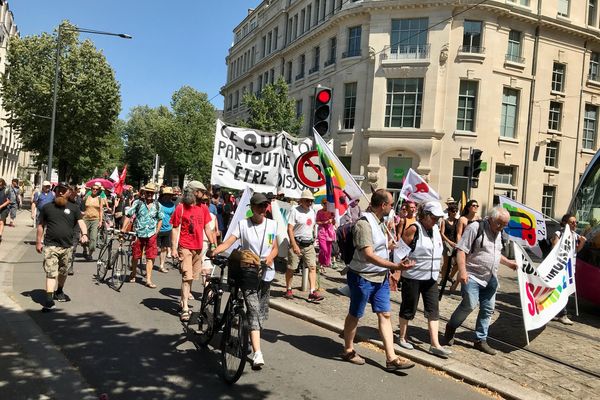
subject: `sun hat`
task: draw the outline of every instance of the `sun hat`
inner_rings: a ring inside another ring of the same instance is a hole
[[[172,195],[173,193],[173,189],[170,187],[166,186],[162,188],[161,194],[168,194]]]
[[[200,190],[206,191],[207,190],[203,183],[199,182],[201,181],[192,180],[194,181],[190,181],[187,185],[187,188],[193,191]]]
[[[52,182],[50,182],[46,180],[44,182],[43,180],[42,187],[48,186],[52,186],[51,183]]]
[[[312,192],[310,190],[306,189],[301,194],[301,195],[300,199],[313,200],[314,202],[314,196]]]
[[[442,208],[439,202],[435,201],[431,201],[424,204],[423,209],[424,212],[429,213],[437,217],[443,217],[444,213]]]
[[[445,202],[447,204],[454,203],[456,202],[454,198],[451,196],[447,198]]]
[[[270,203],[269,199],[262,193],[254,193],[251,198],[250,200],[250,204],[253,205],[260,205],[266,203]]]
[[[156,192],[156,185],[152,182],[150,182],[146,184],[141,190],[148,192]]]

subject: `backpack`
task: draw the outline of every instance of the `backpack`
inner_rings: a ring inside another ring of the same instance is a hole
[[[478,222],[478,228],[476,237],[472,241],[470,248],[473,249],[478,239],[481,238],[479,246],[483,248],[484,234],[484,222],[488,220],[486,218],[476,222]],[[512,247],[508,246],[509,241],[503,229],[500,233],[501,237],[502,250],[502,254],[511,259],[512,251],[511,252]]]
[[[341,226],[337,229],[337,242],[341,258],[347,266],[352,260],[354,255],[355,249],[353,238],[354,235],[353,230],[356,222],[352,223],[348,223]],[[359,220],[366,220],[366,217],[362,216]]]

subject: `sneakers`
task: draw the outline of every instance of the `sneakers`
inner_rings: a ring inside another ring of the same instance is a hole
[[[401,357],[397,357],[397,358],[391,361],[386,361],[386,371],[391,372],[407,369],[411,368],[415,366],[415,363]]]
[[[48,312],[53,309],[55,308],[55,304],[54,300],[46,300],[45,304],[43,305],[42,312]]]
[[[573,321],[569,319],[567,315],[564,315],[560,317],[557,320],[563,324],[568,325],[573,325]]]
[[[448,357],[452,352],[449,350],[442,348],[438,348],[431,346],[429,349],[429,353],[444,359],[447,359]]]
[[[414,348],[414,346],[403,338],[398,337],[398,338],[396,341],[397,344],[401,347],[408,350],[413,350]]]
[[[452,327],[448,324],[447,323],[444,336],[446,344],[446,345],[451,346],[454,344],[454,337],[456,330],[457,329]]]
[[[479,341],[474,343],[474,348],[480,351],[490,355],[496,355],[497,351],[489,346],[486,341]]]
[[[293,291],[291,289],[287,289],[283,297],[287,299],[293,299],[294,295],[293,297]]]
[[[252,368],[256,370],[257,370],[261,369],[264,365],[264,359],[262,353],[263,352],[257,352],[255,353],[254,353],[252,361]]]
[[[355,350],[353,350],[349,353],[343,353],[341,356],[342,359],[356,365],[364,365],[365,363],[365,359],[358,355]]]
[[[325,299],[324,298],[324,297],[320,295],[317,291],[313,291],[313,292],[309,294],[308,299],[310,301],[315,302],[319,302]]]
[[[67,302],[71,301],[70,297],[63,292],[59,293],[55,292],[52,299],[58,302]]]

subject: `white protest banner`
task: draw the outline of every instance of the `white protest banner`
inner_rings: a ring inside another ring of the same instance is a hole
[[[289,244],[289,240],[287,232],[288,220],[292,206],[290,203],[284,202],[278,200],[274,200],[271,204],[272,214],[273,218],[277,223],[277,237],[279,249],[278,256],[284,258],[286,258],[288,254]]]
[[[513,241],[523,246],[529,247],[536,255],[541,257],[542,253],[538,243],[541,240],[546,238],[547,232],[545,220],[543,214],[511,199],[504,196],[499,196],[500,205],[508,211],[510,215],[510,219],[505,231]]]
[[[235,228],[238,226],[239,222],[246,218],[251,216],[252,214],[250,207],[250,200],[254,192],[250,187],[246,187],[238,204],[236,211],[233,216],[227,231],[223,239],[224,242],[229,236],[231,236]],[[237,249],[240,245],[239,240],[238,240],[228,249],[223,252],[224,255],[229,256],[233,250]]]
[[[272,193],[282,192],[288,197],[299,198],[302,191],[308,187],[298,182],[296,169],[304,168],[304,164],[297,165],[296,161],[301,155],[309,152],[312,148],[312,139],[308,138],[298,139],[284,132],[273,134],[250,129],[227,126],[222,121],[218,120],[216,125],[211,183],[234,189],[244,189],[250,186],[255,192]]]
[[[566,305],[570,294],[575,293],[575,276],[574,253],[575,243],[567,225],[559,242],[537,268],[519,244],[515,243],[515,259],[518,265],[517,269],[520,295],[525,328],[527,331],[537,329],[543,326],[559,313]]]
[[[410,168],[406,176],[400,194],[401,198],[419,203],[430,201],[440,201],[441,199],[438,193],[434,190],[411,168]]]

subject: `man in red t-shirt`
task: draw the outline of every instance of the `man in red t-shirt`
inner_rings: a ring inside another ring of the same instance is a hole
[[[206,192],[205,186],[200,181],[191,181],[185,188],[181,202],[176,208],[171,217],[172,233],[172,257],[178,257],[181,261],[182,284],[181,289],[181,310],[180,319],[187,322],[191,315],[188,305],[193,280],[199,279],[202,263],[202,251],[204,234],[206,234],[212,250],[216,245],[216,239],[209,225],[211,217],[207,206],[202,203],[202,198]]]

